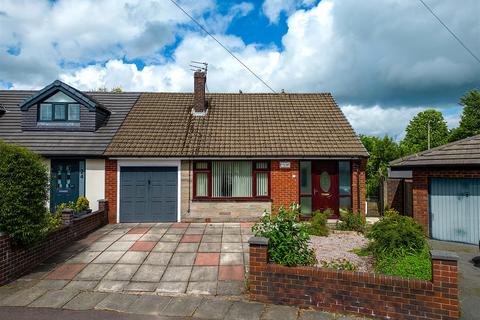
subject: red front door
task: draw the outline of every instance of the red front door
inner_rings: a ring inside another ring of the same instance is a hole
[[[322,212],[328,209],[332,210],[333,213],[331,218],[338,218],[339,211],[338,190],[338,161],[312,161],[312,185],[313,189],[312,202],[312,211],[320,210]]]

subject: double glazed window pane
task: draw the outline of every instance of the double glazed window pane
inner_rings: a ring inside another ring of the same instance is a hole
[[[266,172],[257,172],[256,175],[256,196],[268,196],[268,173]]]
[[[196,196],[200,197],[204,197],[208,196],[208,173],[204,172],[200,172],[196,174]]]
[[[68,120],[71,121],[79,121],[80,119],[80,106],[77,104],[69,104],[68,107]]]
[[[340,161],[339,164],[339,194],[342,195],[350,195],[351,193],[351,177],[350,162],[348,161]]]
[[[52,105],[50,104],[41,104],[40,107],[40,118],[39,116],[40,121],[51,121],[52,119]]]
[[[311,181],[312,183],[311,176],[311,162],[309,161],[304,161],[300,162],[300,179],[301,191],[300,189],[301,194],[311,194]]]
[[[252,162],[248,161],[214,161],[212,164],[212,197],[252,197]]]
[[[54,120],[66,120],[66,112],[65,105],[54,105]]]

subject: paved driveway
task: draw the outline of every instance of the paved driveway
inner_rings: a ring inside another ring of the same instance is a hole
[[[466,244],[455,243],[451,242],[430,240],[430,243],[433,249],[453,251],[457,253],[460,257],[459,264],[459,279],[460,299],[461,311],[462,315],[461,319],[470,320],[479,319],[480,311],[480,269],[473,266],[471,259],[475,256],[479,256],[480,252],[478,246]]]
[[[190,223],[159,223],[157,224],[119,224],[106,226],[68,248],[48,261],[36,271],[26,277],[41,278],[39,285],[54,289],[67,288],[108,292],[152,292],[172,294],[242,295],[245,285],[245,273],[248,263],[248,240],[251,236],[251,224],[245,223]]]

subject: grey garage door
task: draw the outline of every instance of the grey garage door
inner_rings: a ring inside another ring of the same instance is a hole
[[[120,174],[120,222],[169,222],[177,220],[177,167],[121,167]]]
[[[430,204],[431,237],[435,239],[468,243],[478,244],[480,239],[480,179],[454,179],[434,178],[430,180],[429,200]]]

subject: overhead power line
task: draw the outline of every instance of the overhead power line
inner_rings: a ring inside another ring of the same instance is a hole
[[[440,17],[436,15],[434,11],[423,1],[425,0],[419,0],[423,5],[439,22],[456,40],[478,63],[480,63],[480,59],[473,51],[469,49],[465,43],[440,19]]]
[[[276,91],[270,86],[258,75],[250,68],[243,62],[231,51],[224,45],[212,34],[207,30],[203,26],[175,1],[173,0],[169,0],[177,7],[187,16],[201,29],[215,41],[234,58],[253,75],[261,82],[270,90],[274,93],[276,93]]]

